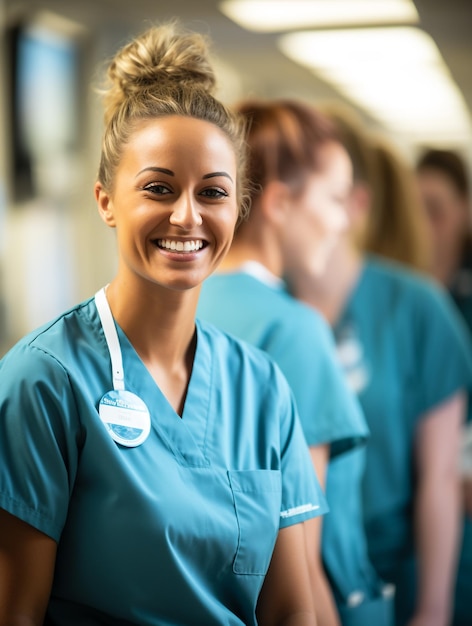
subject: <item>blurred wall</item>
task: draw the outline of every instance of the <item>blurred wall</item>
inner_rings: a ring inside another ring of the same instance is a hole
[[[46,135],[43,139],[44,151],[40,152],[32,169],[43,165],[45,171],[35,173],[36,181],[31,194],[26,179],[18,182],[13,161],[14,117],[12,91],[12,76],[15,66],[9,39],[12,29],[19,25],[26,27],[34,23],[40,10],[49,9],[47,1],[36,11],[27,10],[26,3],[11,3],[2,0],[0,18],[3,50],[0,56],[0,79],[5,88],[1,90],[0,105],[0,309],[0,350],[4,350],[25,333],[50,319],[68,307],[91,295],[112,277],[116,262],[113,233],[104,226],[98,216],[93,195],[93,186],[98,160],[101,130],[101,110],[89,86],[95,74],[98,61],[110,54],[113,45],[105,33],[98,37],[87,19],[76,22],[68,19],[53,25],[71,36],[77,49],[77,90],[74,94],[77,115],[75,133],[77,140],[59,158],[49,157],[48,146],[53,140]],[[39,109],[39,103],[30,98],[35,109]],[[49,123],[46,117],[38,121],[43,124]],[[54,15],[62,16],[55,10]]]

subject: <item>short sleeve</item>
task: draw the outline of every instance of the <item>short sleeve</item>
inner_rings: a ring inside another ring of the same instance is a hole
[[[427,285],[431,288],[420,293],[416,306],[415,322],[416,336],[415,348],[416,352],[419,387],[417,391],[417,414],[424,414],[460,390],[471,392],[472,388],[472,344],[464,322],[455,308],[448,294],[435,285]]]
[[[284,326],[277,335],[277,340],[273,346],[267,346],[267,350],[281,368],[293,392],[305,438],[310,447],[329,443],[331,450],[331,458],[364,442],[368,436],[368,427],[357,399],[348,388],[337,360],[335,345],[331,330],[321,317],[309,309],[300,308],[296,319],[286,320]]]
[[[68,506],[78,464],[80,430],[74,398],[67,374],[61,365],[52,356],[33,346],[18,343],[0,362],[0,507],[58,541],[67,516]]]
[[[277,387],[280,391],[280,396],[278,404],[280,408],[280,444],[282,483],[282,503],[280,517],[280,527],[286,527],[326,513],[328,508],[324,494],[315,473],[305,438],[303,433],[292,393],[280,371],[277,375],[278,381]]]

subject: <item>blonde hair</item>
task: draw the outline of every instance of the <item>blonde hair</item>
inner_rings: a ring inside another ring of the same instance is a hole
[[[214,97],[216,82],[214,72],[209,59],[209,46],[205,37],[199,34],[185,31],[174,21],[166,24],[151,27],[119,50],[109,63],[105,83],[99,90],[103,100],[105,125],[99,169],[97,178],[108,191],[112,191],[115,172],[125,145],[140,121],[175,115],[195,118],[214,124],[226,135],[234,149],[238,165],[237,185],[240,213],[243,217],[248,209],[245,176],[245,121]]]
[[[429,252],[427,244],[426,224],[416,183],[413,169],[392,145],[379,138],[372,145],[376,174],[373,183],[373,198],[370,218],[361,244],[365,250],[390,258],[408,265],[416,270],[425,271],[429,268]]]

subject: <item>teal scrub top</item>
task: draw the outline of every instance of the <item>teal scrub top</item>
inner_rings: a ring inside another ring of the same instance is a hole
[[[261,266],[251,263],[239,271],[213,274],[203,285],[197,315],[202,318],[266,351],[280,367],[293,391],[307,442],[311,447],[327,443],[331,444],[332,455],[327,474],[326,494],[331,511],[323,520],[322,551],[324,565],[345,626],[366,623],[367,618],[378,626],[391,625],[392,609],[389,602],[379,600],[384,586],[368,560],[360,506],[360,490],[363,462],[362,446],[368,433],[364,418],[357,402],[347,388],[337,361],[334,341],[331,331],[320,315],[288,294],[283,283],[271,275]],[[360,456],[350,451],[361,449]]]
[[[468,336],[448,296],[432,282],[395,264],[371,257],[367,259],[358,283],[335,329],[339,358],[351,388],[357,392],[367,420],[371,434],[366,456],[366,467],[363,484],[363,508],[369,551],[374,564],[383,577],[397,585],[397,599],[402,597],[402,581],[400,573],[403,563],[413,556],[413,536],[412,513],[414,488],[413,447],[416,428],[421,417],[459,390],[469,390],[472,386],[472,363]]]
[[[0,362],[0,507],[58,541],[56,569],[45,626],[63,626],[132,624],[146,626],[204,624],[210,626],[256,625],[255,608],[279,529],[324,513],[328,508],[314,473],[290,390],[281,372],[264,353],[233,339],[210,325],[198,322],[196,326],[197,346],[183,414],[179,417],[165,398],[121,329],[117,328],[123,359],[126,389],[140,396],[151,412],[151,433],[137,448],[117,445],[99,418],[97,408],[102,396],[112,388],[110,357],[94,300],[88,300],[23,339]]]

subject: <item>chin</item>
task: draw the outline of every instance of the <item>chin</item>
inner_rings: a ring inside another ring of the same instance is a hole
[[[181,276],[161,278],[162,279],[154,281],[161,287],[173,292],[186,292],[200,287],[205,277],[198,275],[192,276],[187,274]]]

